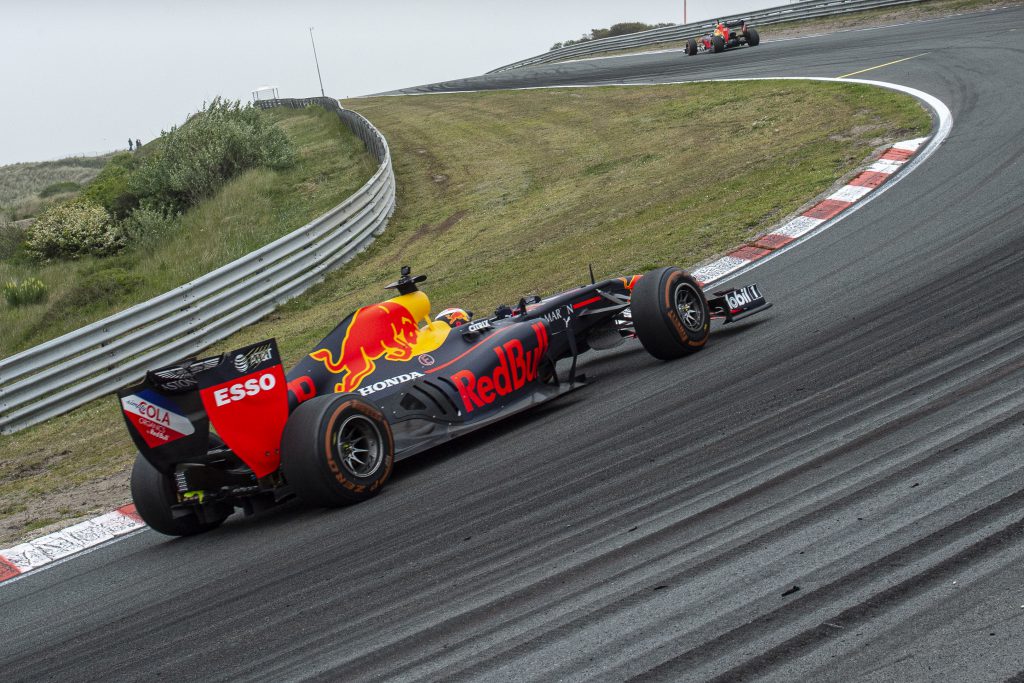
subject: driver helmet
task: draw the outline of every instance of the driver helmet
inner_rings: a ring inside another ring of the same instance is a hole
[[[437,314],[435,320],[443,321],[453,328],[467,323],[472,319],[472,314],[464,309],[452,307],[444,310]]]

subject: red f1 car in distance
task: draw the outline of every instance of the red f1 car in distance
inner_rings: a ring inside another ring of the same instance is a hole
[[[712,317],[731,322],[770,308],[756,285],[716,292],[709,300],[697,282],[683,270],[670,267],[594,283],[545,298],[525,297],[514,307],[502,306],[489,318],[473,320],[467,315],[430,317],[430,300],[416,285],[427,279],[403,266],[400,280],[386,286],[398,295],[350,314],[287,374],[273,339],[202,360],[191,359],[147,373],[143,381],[118,392],[124,418],[139,453],[131,474],[131,491],[138,513],[152,529],[171,535],[189,535],[215,528],[239,507],[250,513],[295,496],[313,505],[334,506],[362,501],[377,494],[390,475],[394,462],[569,392],[583,383],[576,373],[576,356],[592,348],[608,348],[636,336],[651,355],[668,361],[698,351],[707,343]],[[555,363],[571,358],[567,376],[560,377]]]
[[[718,53],[730,48],[738,47],[742,45],[757,46],[760,39],[757,30],[753,27],[748,25],[745,20],[738,20],[718,21],[715,26],[713,32],[697,38],[688,39],[686,45],[686,53],[691,56],[707,51]]]

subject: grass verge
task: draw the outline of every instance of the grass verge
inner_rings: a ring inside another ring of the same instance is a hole
[[[354,193],[376,170],[376,162],[336,115],[316,106],[304,110],[278,109],[263,112],[288,134],[299,154],[296,166],[282,171],[259,169],[249,171],[230,182],[221,192],[182,215],[167,228],[149,235],[124,253],[105,258],[86,257],[75,261],[60,261],[41,265],[18,259],[0,260],[0,282],[36,277],[44,282],[50,295],[46,304],[16,307],[0,303],[0,356],[10,355],[162,293],[240,257],[312,220]]]
[[[216,347],[222,350],[266,337],[276,337],[289,367],[354,307],[379,300],[402,263],[430,276],[426,286],[436,310],[456,304],[481,313],[528,293],[546,293],[585,282],[589,262],[599,277],[638,272],[660,264],[694,265],[760,233],[829,187],[886,142],[924,135],[930,127],[929,115],[908,96],[856,84],[768,81],[644,87],[611,87],[363,99],[345,103],[373,121],[390,141],[399,190],[398,209],[386,232],[363,255],[300,298]],[[12,541],[37,518],[60,516],[57,509],[104,511],[128,500],[127,472],[134,455],[115,401],[109,397],[0,441],[0,543]]]
[[[867,10],[826,17],[759,26],[756,22],[751,22],[757,29],[762,39],[769,40],[795,37],[860,28],[879,27],[901,22],[938,18],[953,14],[1020,5],[1024,4],[1024,0],[925,0],[919,3]],[[617,56],[674,49],[684,49],[686,40],[663,42],[642,47],[605,52],[590,56],[589,58]],[[564,61],[571,61],[589,57],[568,57]]]

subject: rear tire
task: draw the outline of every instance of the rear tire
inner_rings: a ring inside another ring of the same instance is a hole
[[[292,413],[286,424],[281,443],[281,469],[296,495],[306,503],[327,507],[335,507],[364,501],[376,495],[390,475],[394,461],[394,438],[387,420],[377,408],[351,394],[334,394],[317,397],[303,403]]]
[[[716,35],[712,37],[712,50],[714,53],[718,53],[722,52],[725,48],[725,39],[721,36]]]
[[[747,28],[744,34],[747,44],[752,47],[758,45],[760,40],[758,31],[755,28],[751,27]]]
[[[698,283],[687,272],[675,267],[666,267],[646,272],[634,287],[631,297],[631,311],[635,332],[646,350],[653,356],[662,360],[671,360],[699,351],[706,343],[710,333],[710,311],[705,297]]]
[[[154,530],[160,533],[173,536],[189,536],[212,530],[221,524],[234,510],[223,504],[209,504],[203,508],[203,519],[195,512],[190,512],[184,515],[176,516],[171,507],[178,504],[176,488],[171,478],[158,470],[142,455],[138,454],[131,473],[130,485],[132,497],[137,511],[144,522]]]
[[[691,38],[686,41],[686,53],[690,56],[695,56],[698,52],[698,47],[696,39]]]

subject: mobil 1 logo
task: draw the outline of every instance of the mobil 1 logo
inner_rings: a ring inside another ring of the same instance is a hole
[[[755,283],[726,293],[725,298],[728,306],[731,311],[736,311],[742,309],[756,307],[764,303],[764,298]]]

